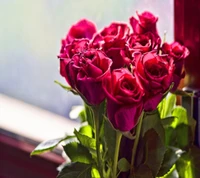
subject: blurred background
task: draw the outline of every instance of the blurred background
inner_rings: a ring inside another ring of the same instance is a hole
[[[64,38],[70,26],[82,18],[86,18],[94,22],[99,30],[108,25],[113,21],[121,21],[128,22],[131,16],[136,16],[136,11],[141,12],[145,10],[150,11],[159,17],[158,27],[161,38],[166,30],[167,34],[167,42],[173,41],[173,0],[97,0],[33,0],[0,0],[0,20],[1,24],[0,31],[0,93],[23,101],[30,104],[37,106],[65,117],[69,119],[69,112],[72,106],[82,104],[80,98],[75,96],[70,93],[65,91],[53,82],[57,80],[66,85],[65,80],[59,75],[59,61],[57,58],[60,48],[60,44],[61,38]]]

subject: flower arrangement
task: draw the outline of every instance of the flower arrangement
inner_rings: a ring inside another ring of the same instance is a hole
[[[74,130],[74,135],[48,141],[46,141],[37,146],[31,154],[36,155],[53,149],[62,141],[64,151],[71,161],[63,165],[61,170],[58,175],[58,178],[75,178],[79,177],[94,178],[152,178],[156,177],[171,178],[179,177],[184,178],[200,177],[199,166],[200,168],[200,149],[193,145],[195,125],[195,121],[187,115],[187,111],[182,107],[176,105],[176,94],[183,95],[190,95],[182,91],[176,90],[185,73],[183,69],[185,59],[189,54],[189,50],[184,46],[177,42],[169,44],[161,40],[157,30],[156,25],[158,18],[151,13],[146,11],[141,14],[137,13],[138,18],[132,17],[129,20],[130,24],[114,22],[98,32],[93,22],[85,19],[81,20],[72,26],[67,34],[66,38],[62,40],[62,44],[59,56],[60,62],[60,73],[66,80],[69,85],[68,87],[56,81],[61,87],[78,95],[83,99],[85,108],[79,115],[82,125],[79,130]]]

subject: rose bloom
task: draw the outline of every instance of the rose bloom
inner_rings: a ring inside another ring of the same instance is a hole
[[[138,77],[145,91],[145,99],[144,110],[147,111],[151,111],[156,109],[158,104],[159,104],[163,97],[163,95],[169,88],[172,83],[172,77],[174,69],[173,62],[173,61],[168,58],[167,55],[163,56],[156,54],[156,51],[150,51],[152,52],[144,53],[143,55],[140,53],[135,53],[135,73]]]
[[[148,32],[144,34],[131,34],[128,40],[127,41],[129,47],[133,54],[133,52],[139,52],[144,53],[150,51],[154,50],[152,49],[157,49],[160,44],[160,39],[158,42],[157,39],[151,32]]]
[[[62,41],[63,45],[69,44],[70,43],[75,39],[79,39],[86,38],[90,40],[96,32],[96,27],[94,23],[86,19],[81,19],[83,20],[78,21],[76,24],[72,25],[67,34],[65,39],[63,40]]]
[[[61,75],[65,78],[70,86],[77,91],[88,104],[93,105],[97,105],[101,103],[105,98],[105,94],[103,89],[102,86],[102,81],[105,76],[110,72],[110,67],[112,64],[112,60],[110,59],[101,51],[89,48],[82,51],[81,51],[73,56],[72,58],[60,59],[60,71]]]
[[[136,12],[138,16],[139,20],[138,21],[135,17],[131,17],[130,19],[130,23],[134,33],[139,34],[143,34],[147,32],[151,32],[152,33],[156,36],[158,36],[157,27],[156,29],[156,24],[158,20],[158,17],[156,17],[151,13],[147,11],[146,11],[141,14],[140,14],[137,12]]]
[[[183,72],[184,61],[185,63],[185,58],[189,55],[189,51],[186,47],[181,45],[181,44],[177,42],[174,42],[170,44],[166,43],[164,43],[162,47],[162,53],[164,54],[168,54],[173,60],[174,66],[175,64],[175,69],[173,74],[173,78],[174,86],[171,91],[175,91],[177,88],[179,84],[181,79],[184,78],[185,74],[184,70]]]
[[[66,65],[70,62],[72,58],[75,54],[79,54],[83,52],[88,49],[89,44],[89,40],[85,39],[78,39],[76,40],[75,40],[70,44],[61,47],[60,54],[59,53],[58,58],[60,58],[60,73],[67,81],[69,85],[73,88],[75,87],[74,85],[74,81],[69,77],[66,74]]]
[[[82,52],[86,50],[87,49],[88,49],[89,44],[89,40],[87,39],[74,39],[70,44],[64,45],[61,46],[60,53],[58,56],[58,58],[64,58],[62,59],[68,58],[72,58],[73,56],[74,55]]]
[[[101,46],[104,50],[108,50],[111,46],[114,47],[115,45],[117,46],[121,45],[117,43],[120,43],[125,42],[126,38],[127,40],[127,35],[128,35],[130,30],[126,23],[121,23],[113,22],[115,23],[111,23],[108,27],[106,27],[101,31],[95,35],[93,41],[93,45],[99,48],[101,48]]]
[[[120,68],[122,69],[117,69],[112,71],[112,73],[111,73],[104,78],[103,83],[103,87],[105,91],[107,98],[107,112],[108,118],[114,127],[114,128],[124,132],[126,131],[130,131],[137,124],[138,120],[139,117],[143,109],[143,100],[144,92],[142,87],[135,76],[127,69],[125,68]]]
[[[109,58],[111,58],[113,62],[112,69],[115,69],[123,67],[125,64],[125,62],[123,57],[121,54],[121,50],[122,52],[125,48],[126,41],[128,37],[130,29],[129,28],[127,25],[128,24],[120,23],[113,23],[108,26],[109,27],[104,28],[101,32],[96,34],[92,43],[92,46],[99,49],[103,50]]]

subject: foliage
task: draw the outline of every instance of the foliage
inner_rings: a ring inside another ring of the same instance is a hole
[[[198,168],[200,167],[200,149],[193,145],[195,121],[187,115],[187,111],[182,106],[176,106],[176,96],[173,94],[168,94],[166,98],[160,103],[157,110],[149,113],[144,113],[142,121],[138,144],[134,160],[134,163],[131,163],[131,155],[121,157],[117,155],[117,176],[119,177],[125,175],[135,178],[148,178],[152,177],[169,178],[181,177],[186,178],[196,178],[200,177],[200,172]],[[84,178],[82,177],[93,178],[102,177],[109,178],[116,177],[113,173],[113,166],[116,155],[115,153],[116,147],[116,136],[118,131],[113,128],[105,116],[105,111],[103,111],[103,106],[97,116],[102,119],[98,128],[101,133],[99,136],[99,142],[97,145],[96,130],[95,126],[91,124],[91,120],[94,120],[92,113],[96,112],[96,109],[86,105],[86,109],[81,112],[80,117],[82,117],[83,124],[78,131],[74,129],[74,136],[68,136],[43,142],[35,148],[31,155],[37,155],[47,151],[53,150],[58,144],[63,142],[63,147],[64,151],[72,161],[66,165],[59,174],[58,178],[76,177]],[[127,152],[132,153],[132,148],[128,148],[124,146],[122,152]],[[129,140],[134,145],[135,140]],[[64,143],[65,139],[69,141],[68,143]],[[125,143],[121,142],[121,149],[124,144]],[[99,147],[99,153],[97,153],[97,147]],[[87,110],[90,114],[86,114]],[[100,168],[103,171],[100,173]],[[76,137],[78,139],[72,139]]]

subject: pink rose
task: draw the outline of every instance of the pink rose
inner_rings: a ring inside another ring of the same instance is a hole
[[[79,21],[71,27],[67,35],[65,40],[63,40],[63,43],[67,44],[71,43],[74,39],[81,39],[83,38],[92,39],[93,35],[95,34],[97,30],[96,31],[96,27],[93,22],[90,21],[86,19],[83,19]]]
[[[113,63],[111,68],[114,69],[120,68],[124,66],[125,64],[124,58],[122,57],[121,52],[121,51],[125,49],[126,39],[127,41],[128,35],[130,30],[127,24],[121,23],[113,23],[109,26],[103,29],[100,33],[96,34],[92,43],[92,45],[96,48],[98,48],[104,51],[108,57],[112,59]]]
[[[184,78],[185,74],[184,70],[183,72],[183,68],[185,60],[185,59],[189,54],[189,50],[184,46],[183,46],[177,42],[174,42],[171,44],[164,43],[162,47],[162,53],[164,54],[168,54],[173,60],[174,66],[175,64],[175,69],[173,74],[173,78],[174,86],[171,91],[175,91],[177,88],[179,84],[181,79]]]
[[[112,63],[111,59],[109,59],[103,52],[93,49],[89,48],[79,53],[74,55],[71,59],[61,59],[61,66],[62,76],[64,76],[71,87],[78,91],[88,104],[93,105],[97,105],[101,103],[105,98],[105,94],[103,89],[102,86],[102,81],[105,76],[110,72],[110,67]]]
[[[143,55],[139,53],[135,53],[135,73],[138,77],[145,91],[145,99],[144,110],[146,111],[150,111],[155,110],[157,106],[163,98],[163,94],[168,90],[172,82],[173,68],[173,61],[168,59],[167,56],[161,56],[157,54],[156,55],[156,51],[150,51],[152,52],[144,53]]]
[[[117,69],[112,71],[112,73],[111,73],[104,78],[103,83],[103,87],[105,91],[107,98],[107,114],[110,121],[115,128],[121,131],[130,131],[137,123],[139,117],[143,109],[143,98],[144,92],[142,87],[135,76],[126,69],[124,68],[120,68],[122,69]]]
[[[158,17],[156,17],[151,13],[147,11],[143,12],[142,14],[138,14],[138,12],[136,12],[138,16],[139,20],[138,21],[135,17],[131,17],[130,19],[130,23],[134,32],[134,33],[139,34],[143,34],[147,32],[151,32],[152,33],[156,36],[158,36],[157,27],[156,29],[156,24],[158,20]]]

